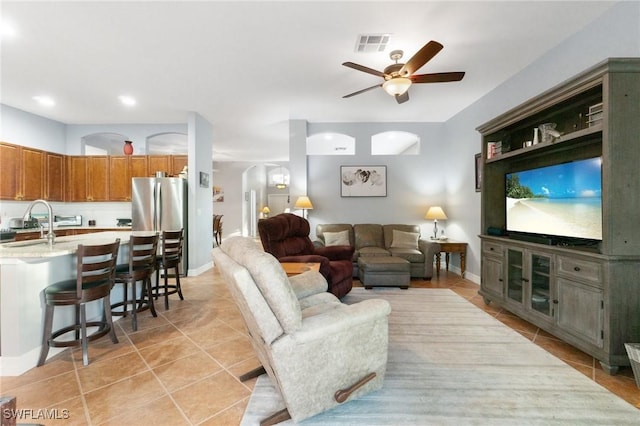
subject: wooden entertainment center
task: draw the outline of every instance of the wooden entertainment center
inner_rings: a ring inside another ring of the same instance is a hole
[[[481,221],[482,270],[480,292],[486,303],[495,303],[598,359],[604,371],[614,375],[620,366],[630,365],[623,343],[640,341],[640,58],[611,58],[478,127],[482,140],[483,171]],[[581,244],[577,241],[534,238],[524,241],[506,233],[506,208],[505,175],[512,172],[600,156],[602,160],[602,240],[596,244]],[[555,123],[559,135],[533,145],[533,129],[544,123]],[[492,154],[489,147],[497,144],[501,148]]]

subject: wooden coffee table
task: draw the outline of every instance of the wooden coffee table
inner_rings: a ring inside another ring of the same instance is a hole
[[[282,262],[281,264],[284,270],[287,274],[289,276],[297,275],[310,270],[318,272],[320,267],[320,263],[306,263],[286,262]]]

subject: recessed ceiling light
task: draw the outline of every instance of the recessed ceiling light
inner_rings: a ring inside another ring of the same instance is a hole
[[[120,99],[121,103],[127,106],[132,106],[136,105],[136,101],[133,97],[125,95],[121,95],[120,97],[119,95],[119,101]]]
[[[40,104],[40,105],[50,107],[55,105],[55,101],[51,97],[47,96],[35,96],[32,98]]]

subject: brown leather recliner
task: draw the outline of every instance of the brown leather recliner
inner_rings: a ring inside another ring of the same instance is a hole
[[[354,247],[348,246],[333,246],[316,248],[309,237],[310,227],[307,220],[299,216],[289,213],[284,213],[258,221],[258,230],[264,250],[274,256],[281,262],[315,262],[320,263],[320,273],[327,279],[329,291],[339,298],[349,293],[352,287],[352,258],[354,251]]]

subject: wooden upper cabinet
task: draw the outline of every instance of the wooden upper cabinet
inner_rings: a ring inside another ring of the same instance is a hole
[[[20,181],[22,182],[21,195],[21,200],[33,200],[43,198],[45,175],[45,152],[27,147],[22,147],[22,160],[20,164]]]
[[[64,155],[47,152],[45,154],[45,174],[46,178],[44,184],[44,199],[51,201],[64,201],[64,195],[65,182],[64,175]]]
[[[172,164],[171,175],[174,176],[178,176],[179,174],[188,163],[188,156],[186,155],[173,155],[172,158]]]
[[[115,201],[129,201],[131,198],[131,175],[128,156],[109,156],[109,188],[110,200]]]
[[[168,175],[172,174],[171,173],[171,169],[170,164],[171,156],[167,155],[150,155],[148,158],[148,170],[150,176],[155,176],[155,172],[164,172]]]
[[[0,199],[15,200],[22,200],[26,201],[44,198],[44,187],[46,179],[46,152],[37,149],[2,143],[0,145],[0,176],[2,176],[0,186]]]
[[[110,181],[109,164],[109,156],[87,156],[88,179],[87,200],[90,201],[109,201],[109,185]]]
[[[149,177],[148,156],[144,155],[139,155],[137,156],[133,155],[129,157],[129,169],[131,178],[136,177]]]
[[[19,152],[22,147],[10,144],[0,143],[0,199],[9,200],[13,200],[17,199],[19,189],[18,186],[20,154]]]
[[[74,201],[78,202],[87,201],[109,201],[109,156],[67,156],[66,178],[67,184],[66,201]]]
[[[74,202],[79,201],[87,201],[87,161],[88,157],[80,156],[68,156],[66,159],[66,171],[65,200]]]

